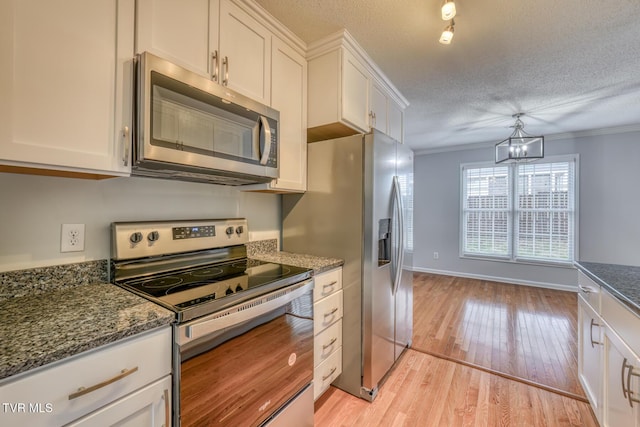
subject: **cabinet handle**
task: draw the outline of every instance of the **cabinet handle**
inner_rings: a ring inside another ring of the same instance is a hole
[[[595,291],[594,289],[581,285],[579,285],[579,289],[583,292],[587,294],[589,294]]]
[[[593,339],[593,327],[595,326],[599,327],[602,326],[596,323],[595,322],[593,318],[591,319],[590,328],[590,339],[592,347],[593,349],[594,345],[594,344],[603,345],[601,342],[595,341]]]
[[[130,129],[129,126],[125,126],[122,133],[123,143],[123,158],[122,158],[124,166],[128,166],[129,154],[130,148],[132,144],[132,143],[129,138],[130,133]]]
[[[626,358],[623,360],[621,376],[623,396],[627,398],[629,403],[630,407],[633,408],[633,402],[640,403],[640,399],[632,397],[634,393],[631,388],[631,376],[635,376],[640,377],[640,374],[633,372],[635,366],[628,364]],[[628,371],[626,381],[626,388],[625,385],[625,371],[628,367]]]
[[[334,338],[330,339],[332,340],[327,344],[323,345],[323,350],[327,349],[328,348],[333,346],[333,345],[337,340],[338,339],[334,337]]]
[[[333,315],[338,311],[338,308],[337,307],[331,310],[331,311],[324,314],[324,316],[325,318]]]
[[[171,426],[171,422],[170,417],[171,415],[169,397],[169,390],[165,388],[164,392],[165,410],[165,427],[169,427]]]
[[[75,392],[69,395],[68,398],[70,400],[77,398],[90,393],[122,379],[138,371],[138,366],[131,369],[124,369],[117,375],[109,379],[89,387],[81,387]]]
[[[226,86],[228,85],[229,77],[229,61],[227,56],[225,56],[222,62],[222,64],[224,68],[224,77],[222,81],[222,83],[225,87]]]
[[[338,283],[336,282],[338,281],[331,281],[333,282],[323,285],[323,289],[327,288],[331,288]]]
[[[211,55],[211,78],[212,80],[217,82],[218,80],[219,65],[218,52],[217,50],[214,50]]]
[[[337,367],[333,367],[330,372],[330,373],[325,376],[322,377],[322,381],[324,381],[330,378],[337,369]]]

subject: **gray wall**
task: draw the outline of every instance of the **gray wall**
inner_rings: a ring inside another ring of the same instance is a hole
[[[578,259],[588,261],[640,266],[640,131],[630,132],[547,138],[545,149],[545,156],[579,154],[579,230]],[[415,243],[414,264],[416,271],[428,271],[470,277],[486,278],[499,281],[536,284],[542,286],[562,288],[576,285],[577,275],[574,269],[459,258],[460,163],[493,161],[493,148],[488,146],[483,148],[418,155],[415,164]],[[439,252],[439,259],[434,261],[433,252]]]
[[[0,271],[6,271],[50,265],[71,263],[91,260],[108,259],[110,254],[110,222],[119,221],[243,217],[248,219],[251,240],[280,237],[280,195],[241,192],[235,187],[142,178],[113,178],[99,181],[0,173]],[[82,223],[86,225],[85,251],[76,253],[60,253],[60,236],[62,223]]]

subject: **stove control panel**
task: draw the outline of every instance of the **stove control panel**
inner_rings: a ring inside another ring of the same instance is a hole
[[[117,222],[112,224],[112,259],[122,260],[177,253],[203,250],[242,245],[248,242],[247,220],[242,218],[235,219],[201,220],[167,221],[149,222]]]
[[[216,234],[215,226],[199,226],[177,227],[172,228],[174,240],[181,239],[197,238],[208,237],[214,237]]]

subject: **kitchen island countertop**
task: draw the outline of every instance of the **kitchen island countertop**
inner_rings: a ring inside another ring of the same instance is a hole
[[[610,293],[624,304],[637,315],[640,316],[640,267],[580,261],[575,263],[577,268],[606,289]]]
[[[13,298],[0,302],[0,310],[4,319],[0,323],[0,334],[2,341],[0,348],[0,382],[4,379],[128,337],[165,325],[171,324],[175,319],[174,313],[118,287],[111,284],[93,284],[55,290],[39,294]]]

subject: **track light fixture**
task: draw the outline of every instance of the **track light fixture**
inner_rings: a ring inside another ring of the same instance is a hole
[[[444,0],[443,4],[441,8],[442,19],[446,21],[454,18],[456,14],[456,6],[454,1],[452,0]]]
[[[450,23],[443,31],[440,37],[439,42],[442,44],[446,44],[446,45],[450,44],[454,35],[454,27],[455,23],[453,19],[452,19]]]

